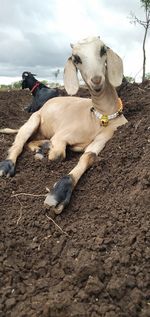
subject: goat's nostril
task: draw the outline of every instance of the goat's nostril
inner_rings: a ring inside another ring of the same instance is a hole
[[[97,85],[101,83],[102,77],[103,76],[95,76],[91,78],[92,83]]]

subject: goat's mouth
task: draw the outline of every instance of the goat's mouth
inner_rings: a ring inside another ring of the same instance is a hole
[[[104,83],[102,83],[95,85],[97,84],[94,85],[93,83],[89,82],[87,82],[85,81],[89,89],[92,94],[97,95],[101,93],[103,91],[104,87]]]
[[[94,88],[94,89],[96,92],[100,92],[102,89],[102,87],[98,88]]]
[[[99,85],[101,86],[97,86],[93,87],[93,86],[90,87],[92,92],[97,93],[97,94],[101,92],[103,89],[103,85]]]

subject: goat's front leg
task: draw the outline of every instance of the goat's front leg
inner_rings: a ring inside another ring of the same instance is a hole
[[[79,161],[78,163],[68,175],[63,177],[55,184],[50,192],[47,196],[44,203],[46,206],[53,207],[55,213],[57,214],[61,213],[65,206],[68,205],[73,191],[76,185],[83,174],[94,162],[96,158],[96,157],[104,147],[106,143],[112,136],[114,131],[110,130],[105,130],[105,133],[102,133],[96,137],[94,141],[86,148],[85,153],[81,156]]]
[[[95,160],[96,156],[94,153],[90,152],[86,153],[84,153],[80,158],[79,162],[78,163],[72,171],[67,175],[63,177],[55,184],[50,192],[47,196],[45,200],[44,204],[50,207],[54,207],[54,211],[56,214],[60,214],[65,207],[69,204],[72,193],[72,192],[78,181],[84,172],[92,165]]]
[[[15,167],[18,156],[20,155],[26,142],[31,136],[38,128],[40,123],[40,115],[36,113],[34,114],[33,114],[25,124],[20,128],[13,144],[9,150],[7,158],[4,161],[0,162],[0,176],[8,176],[6,177],[13,176],[15,173]]]

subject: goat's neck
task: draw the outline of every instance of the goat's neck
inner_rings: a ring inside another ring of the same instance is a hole
[[[102,114],[112,114],[118,111],[118,96],[116,91],[114,87],[107,81],[106,82],[103,91],[98,94],[93,94],[91,90],[91,95],[92,101],[94,108]]]
[[[30,92],[33,88],[35,84],[36,85],[37,82],[39,82],[35,79],[33,79],[28,82],[28,87],[30,90]],[[36,87],[35,89],[32,93],[33,96],[37,95],[36,94],[36,89],[37,91]]]

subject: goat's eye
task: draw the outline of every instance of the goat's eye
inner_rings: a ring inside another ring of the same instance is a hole
[[[100,55],[101,57],[106,54],[107,49],[106,48],[104,45],[102,48],[101,46]]]
[[[73,55],[73,62],[76,64],[81,63],[82,64],[81,58],[77,55]]]

